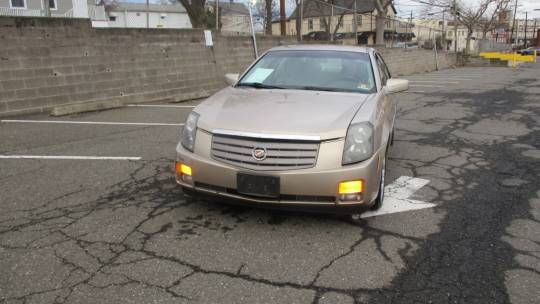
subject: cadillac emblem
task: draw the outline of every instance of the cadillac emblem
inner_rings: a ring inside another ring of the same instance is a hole
[[[267,153],[266,148],[259,147],[255,147],[252,152],[252,156],[255,160],[260,161],[264,161],[262,160],[266,159]]]

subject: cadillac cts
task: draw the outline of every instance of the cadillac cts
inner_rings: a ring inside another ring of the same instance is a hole
[[[256,60],[243,75],[227,74],[226,79],[232,85],[215,94],[194,108],[187,119],[177,148],[176,179],[188,198],[203,195],[238,203],[338,213],[358,214],[367,209],[379,208],[383,202],[385,169],[388,149],[392,142],[396,109],[394,93],[408,89],[408,80],[393,79],[384,61],[378,52],[372,48],[303,45],[278,47],[272,49]]]

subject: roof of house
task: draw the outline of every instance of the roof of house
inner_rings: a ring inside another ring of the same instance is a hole
[[[148,9],[149,12],[168,13],[185,13],[186,11],[184,7],[179,3],[177,4],[164,5],[154,4],[149,4]],[[121,2],[114,6],[109,10],[118,12],[119,11],[144,12],[148,11],[145,3],[135,3]]]
[[[244,4],[239,2],[225,1],[219,1],[218,5],[220,10],[221,14],[228,15],[249,15],[249,13],[248,9]],[[215,5],[215,1],[208,1],[205,3],[209,6],[214,7]]]
[[[354,7],[354,1],[356,2],[357,13],[368,13],[372,12],[376,10],[375,1],[376,0],[333,0],[334,8],[333,15],[339,15],[348,10],[342,8],[350,8],[350,13],[353,14],[352,10]],[[305,0],[303,12],[303,17],[308,18],[324,16],[330,16],[332,12],[331,6],[324,3],[322,3],[327,1],[321,0]],[[297,13],[298,7],[297,7],[290,16],[289,18],[295,18]],[[396,15],[397,12],[394,6],[391,4],[391,8]]]

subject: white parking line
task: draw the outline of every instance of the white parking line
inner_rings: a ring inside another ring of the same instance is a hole
[[[429,180],[404,176],[402,176],[391,184],[385,187],[385,199],[380,209],[366,212],[361,214],[360,218],[365,218],[382,215],[422,209],[435,207],[435,204],[416,200],[409,199],[414,193],[424,186],[429,183]]]
[[[99,156],[61,156],[39,155],[0,155],[0,159],[40,159],[63,160],[128,160],[132,161],[141,160],[141,157],[121,157]]]
[[[107,122],[85,121],[71,121],[49,120],[1,120],[0,123],[41,123],[64,124],[83,124],[106,125],[129,125],[152,126],[183,126],[183,123],[143,123],[121,122]]]
[[[437,81],[421,80],[410,80],[410,82],[421,83],[442,83],[453,84],[457,84],[460,82],[455,82],[441,81]]]
[[[459,81],[461,80],[466,81],[470,81],[475,79],[470,78],[466,78],[450,77],[429,76],[410,76],[405,79],[414,80],[431,79],[442,80]]]
[[[193,108],[196,106],[180,105],[156,105],[138,104],[129,104],[128,107],[147,107],[166,108]]]
[[[440,85],[409,85],[409,87],[444,87],[446,86]]]

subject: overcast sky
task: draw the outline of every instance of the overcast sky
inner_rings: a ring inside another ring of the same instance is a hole
[[[395,0],[396,8],[398,11],[398,15],[402,17],[410,16],[411,11],[413,11],[413,17],[422,17],[425,15],[421,12],[425,6],[417,1],[419,0]],[[518,0],[518,18],[525,18],[525,11],[528,11],[528,18],[540,18],[540,11],[534,11],[534,9],[540,9],[540,0]],[[460,0],[464,4],[474,6],[478,5],[479,0]],[[511,8],[513,9],[515,4],[515,0],[511,0]]]

